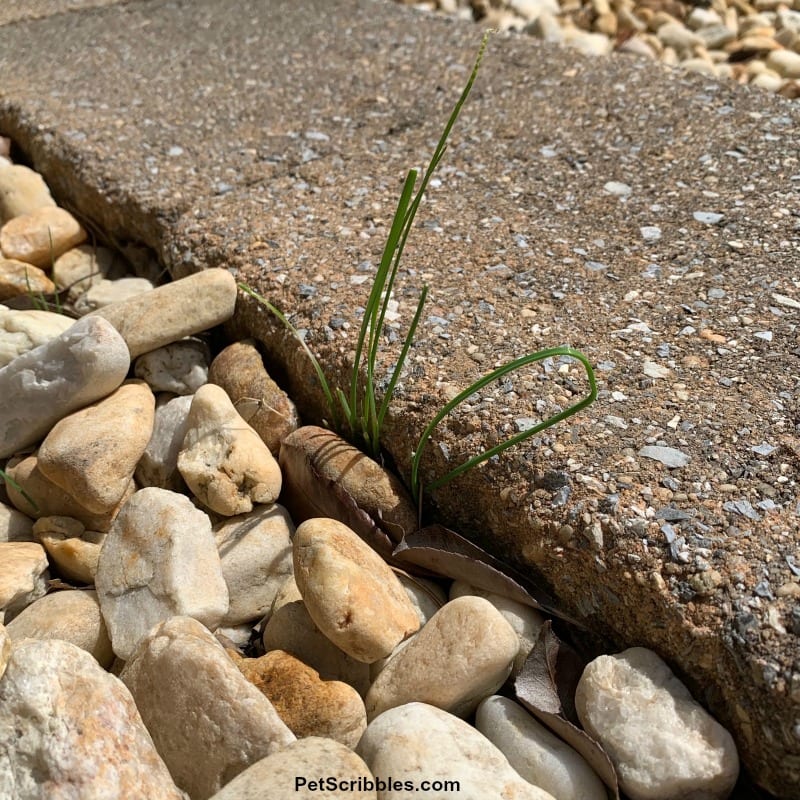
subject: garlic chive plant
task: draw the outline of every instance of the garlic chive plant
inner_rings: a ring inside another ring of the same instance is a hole
[[[332,426],[361,446],[374,458],[380,457],[382,427],[423,311],[429,289],[427,285],[422,287],[417,307],[380,404],[376,400],[375,366],[386,315],[402,255],[416,214],[429,181],[445,153],[449,136],[475,81],[491,32],[487,31],[482,40],[471,74],[449,118],[417,190],[418,170],[411,169],[407,174],[365,310],[357,342],[348,393],[338,387],[332,390],[319,362],[287,317],[264,297],[245,284],[239,284],[241,289],[259,301],[296,336],[309,357],[317,375],[329,409]],[[593,369],[585,355],[568,347],[557,347],[523,356],[493,371],[474,383],[445,405],[425,429],[413,454],[411,476],[411,491],[416,503],[421,503],[419,467],[424,446],[438,423],[460,403],[498,378],[536,361],[557,356],[570,356],[580,361],[586,370],[590,386],[590,393],[576,404],[529,429],[477,455],[429,485],[429,490],[441,487],[465,471],[588,406],[596,398],[597,390]]]

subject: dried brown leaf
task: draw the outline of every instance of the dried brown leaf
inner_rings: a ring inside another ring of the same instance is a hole
[[[416,513],[408,493],[397,478],[356,448],[331,431],[314,426],[304,426],[290,434],[282,441],[279,459],[283,477],[281,501],[287,508],[296,524],[313,517],[327,517],[335,519],[350,527],[383,557],[388,560],[396,543],[407,533],[416,528]]]
[[[423,568],[436,574],[463,581],[483,590],[508,597],[526,605],[539,609],[548,614],[559,617],[580,627],[579,623],[560,610],[555,600],[546,592],[534,586],[523,576],[461,535],[441,525],[431,525],[405,536],[395,549],[393,555],[394,561]]]
[[[574,704],[575,691],[583,669],[583,662],[575,651],[553,633],[551,622],[547,621],[541,628],[536,642],[514,684],[515,693],[518,701],[552,731],[576,750],[587,762],[610,790],[615,800],[619,800],[619,786],[616,772],[610,759],[599,743],[580,728]]]

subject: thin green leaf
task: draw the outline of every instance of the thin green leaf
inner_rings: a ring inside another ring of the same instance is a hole
[[[397,382],[401,373],[422,314],[423,309],[427,298],[429,287],[425,285],[422,291],[415,314],[413,318],[396,364],[393,371],[378,414],[378,427],[382,426],[392,396]]]
[[[368,370],[370,361],[374,364],[373,344],[378,338],[375,327],[377,322],[378,309],[393,255],[403,229],[402,224],[410,201],[417,175],[415,170],[410,170],[406,178],[375,279],[367,302],[357,343],[351,378],[350,406],[355,410],[357,405],[358,381],[364,347],[366,342],[368,357]]]
[[[597,385],[593,369],[585,354],[570,347],[562,346],[543,350],[514,360],[487,374],[460,393],[443,407],[425,429],[419,441],[412,460],[411,471],[411,492],[416,503],[420,501],[419,465],[424,447],[433,431],[440,421],[463,401],[494,381],[510,372],[537,361],[556,356],[569,356],[581,362],[586,371],[590,387],[589,395],[561,412],[493,447],[471,458],[442,477],[429,484],[427,488],[431,491],[446,484],[461,474],[492,457],[580,411],[594,401],[597,395]]]
[[[7,483],[20,493],[31,506],[37,514],[40,510],[38,505],[36,502],[21,485],[8,475],[4,470],[0,469],[0,480],[1,480]]]

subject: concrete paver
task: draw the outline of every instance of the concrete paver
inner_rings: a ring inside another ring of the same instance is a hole
[[[743,761],[758,782],[782,797],[800,797],[800,655],[797,599],[800,352],[796,340],[800,309],[799,108],[780,98],[621,57],[594,61],[523,37],[496,36],[409,245],[396,292],[401,337],[424,281],[432,286],[429,305],[387,426],[386,450],[406,476],[418,434],[445,398],[504,360],[562,342],[581,348],[599,368],[600,398],[588,411],[434,493],[439,518],[541,577],[568,611],[619,646],[648,645],[665,657],[736,738]],[[465,79],[478,43],[475,27],[368,0],[249,3],[244,0],[202,0],[186,5],[163,0],[21,22],[0,29],[0,131],[16,139],[62,201],[117,236],[142,241],[177,275],[207,266],[228,266],[294,316],[334,381],[344,382],[363,305],[407,166],[424,166]],[[515,376],[438,432],[423,465],[427,481],[584,389],[579,369],[564,374]],[[309,421],[325,414],[312,370],[292,340],[252,302],[242,301],[235,328],[259,336]],[[652,445],[678,449],[691,460],[673,469],[640,453]],[[397,342],[378,359],[383,374],[396,358]]]
[[[23,20],[39,19],[63,13],[81,11],[93,8],[130,2],[132,0],[6,0],[0,7],[0,26]]]

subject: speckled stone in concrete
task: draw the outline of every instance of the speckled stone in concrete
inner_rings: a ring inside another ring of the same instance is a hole
[[[797,484],[798,312],[797,156],[800,106],[774,96],[620,57],[586,60],[573,52],[511,35],[494,39],[408,246],[395,290],[397,335],[404,335],[423,282],[432,285],[429,302],[387,423],[384,444],[405,476],[420,432],[442,402],[492,367],[533,350],[566,342],[583,350],[598,368],[600,398],[589,410],[434,493],[439,518],[543,579],[568,611],[621,647],[635,644],[654,648],[687,677],[690,688],[734,734],[745,765],[761,784],[786,797],[800,798],[800,709],[796,596]],[[407,167],[424,166],[464,82],[479,40],[475,27],[370,0],[277,1],[201,0],[189,5],[153,0],[0,27],[0,131],[15,138],[62,202],[124,239],[138,239],[153,248],[176,277],[208,265],[230,268],[294,317],[333,383],[345,384],[359,318]],[[554,364],[544,377],[532,368],[493,388],[441,427],[422,461],[425,481],[537,418],[578,398],[586,384],[577,365]],[[318,422],[325,413],[312,370],[300,348],[264,310],[242,297],[231,331],[263,340],[264,353],[292,379],[289,387],[305,421]],[[639,452],[649,446],[676,448],[692,459],[674,469]],[[383,376],[399,350],[397,342],[382,350],[375,373]]]

